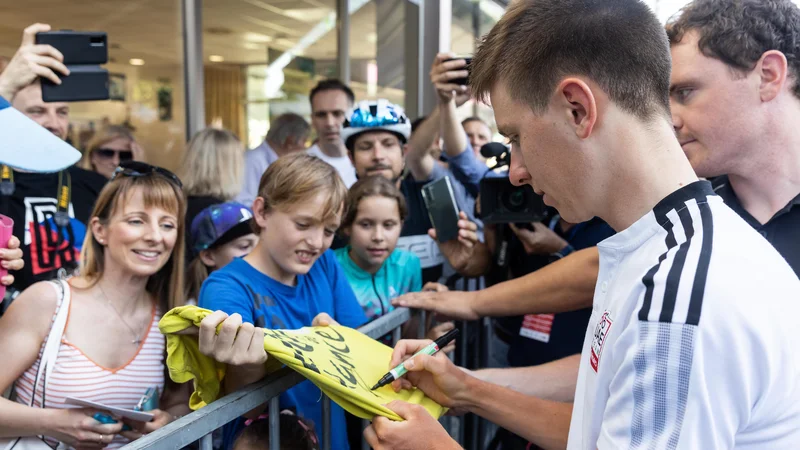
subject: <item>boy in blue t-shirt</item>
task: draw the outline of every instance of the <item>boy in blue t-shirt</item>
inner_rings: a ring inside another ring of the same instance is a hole
[[[259,229],[260,242],[248,256],[234,261],[211,275],[202,286],[198,302],[200,307],[242,315],[242,321],[252,323],[258,327],[294,329],[310,325],[317,315],[325,313],[342,325],[355,328],[368,321],[332,251],[328,250],[340,221],[347,189],[333,168],[318,158],[302,153],[282,157],[270,166],[261,179],[259,194],[253,205],[254,221]],[[321,391],[309,381],[305,381],[280,395],[281,408],[296,408],[299,414],[312,421],[318,430],[322,424]],[[331,410],[331,448],[348,450],[344,411],[333,403]],[[226,448],[233,440],[236,432],[228,427],[225,433]]]

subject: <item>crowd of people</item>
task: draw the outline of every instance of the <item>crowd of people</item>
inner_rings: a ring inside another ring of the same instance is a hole
[[[228,366],[222,388],[227,394],[266,376],[263,328],[340,325],[357,328],[402,306],[433,311],[436,317],[463,320],[493,317],[495,338],[507,346],[502,367],[470,371],[456,366],[443,354],[414,356],[429,340],[404,339],[395,345],[391,366],[404,363],[410,375],[393,383],[394,389],[420,389],[445,407],[482,416],[500,427],[489,446],[493,449],[689,448],[790,449],[800,444],[800,339],[792,326],[800,310],[800,130],[800,9],[789,0],[694,0],[664,27],[644,4],[635,0],[518,0],[483,39],[471,63],[447,53],[437,55],[429,75],[439,100],[430,115],[411,120],[400,107],[385,100],[359,100],[340,80],[322,80],[310,92],[311,122],[292,112],[274,118],[263,143],[249,152],[232,132],[212,126],[190,137],[177,174],[149,164],[130,127],[112,124],[95,133],[77,164],[51,174],[18,169],[1,151],[0,213],[14,220],[13,237],[0,253],[7,289],[0,318],[0,357],[7,365],[0,377],[0,446],[13,441],[84,448],[117,448],[188,414],[192,387],[171,382],[165,371],[165,339],[156,324],[173,307],[192,303],[215,312],[201,322],[199,351]],[[21,47],[0,74],[0,98],[59,138],[66,139],[70,104],[43,102],[40,77],[57,83],[69,73],[58,50],[33,39],[50,26],[37,23],[24,30]],[[424,408],[395,401],[388,406],[406,420],[374,419],[362,436],[375,449],[460,449]],[[479,199],[483,179],[500,176],[533,188],[550,208],[544,219],[526,223],[483,224]],[[280,395],[282,449],[320,449],[321,391],[307,380]],[[457,238],[438,241],[422,193],[424,185],[448,176],[459,213]],[[509,140],[511,160],[508,172],[492,171],[479,149],[492,141],[492,126],[476,116],[461,121],[458,110],[471,99],[491,103],[499,132]],[[218,444],[224,450],[266,447],[270,428],[262,407],[223,427]],[[150,423],[98,416],[97,410],[67,404],[72,397],[132,410],[152,391],[158,394]],[[335,404],[331,409],[331,449],[359,448],[361,424]],[[468,292],[452,289],[452,276],[483,277],[488,288]],[[454,328],[445,319],[424,324],[431,340]],[[413,337],[417,326],[406,326],[403,337]]]

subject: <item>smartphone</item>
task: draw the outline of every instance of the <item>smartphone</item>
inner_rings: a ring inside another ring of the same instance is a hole
[[[73,65],[100,65],[108,63],[108,53],[107,36],[105,32],[91,32],[64,30],[37,33],[36,38],[36,44],[45,44],[50,45],[60,51],[64,57],[63,63],[68,66]]]
[[[101,100],[105,100],[109,99],[109,76],[108,71],[98,66],[67,66],[70,70],[70,75],[61,77],[62,85],[56,85],[47,79],[41,78],[42,92],[42,99],[46,102],[67,102]]]
[[[62,83],[57,85],[46,79],[42,78],[42,99],[46,102],[63,102],[105,100],[109,98],[109,76],[107,71],[99,66],[108,62],[108,53],[107,36],[105,32],[91,32],[64,30],[56,31],[37,33],[35,43],[51,45],[62,53],[64,57],[63,61],[70,71],[70,76],[60,76]]]
[[[446,242],[458,237],[458,228],[459,212],[450,178],[446,176],[423,186],[422,191],[422,195],[432,224],[437,234],[438,242]]]
[[[453,61],[462,59],[466,61],[466,66],[462,69],[458,70],[467,70],[469,74],[471,70],[472,56],[458,56],[445,61]],[[459,78],[451,80],[452,84],[462,85],[467,86],[469,81],[469,76],[464,78]]]

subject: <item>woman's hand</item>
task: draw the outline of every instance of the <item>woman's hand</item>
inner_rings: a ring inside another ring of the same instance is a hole
[[[133,430],[119,433],[124,437],[132,441],[139,439],[143,436],[159,429],[175,420],[175,418],[168,412],[157,409],[146,412],[154,415],[153,421],[147,422],[143,422],[126,420],[125,423],[130,426]]]
[[[103,424],[92,417],[95,413],[107,414],[109,413],[86,408],[50,409],[52,417],[46,421],[45,430],[45,435],[53,437],[66,444],[79,450],[88,449],[104,449],[122,429],[123,424],[119,422],[114,424]]]
[[[10,271],[15,270],[21,270],[24,266],[22,250],[20,248],[20,242],[18,238],[13,235],[9,240],[6,249],[0,249],[0,265],[5,269]],[[14,281],[14,276],[7,273],[4,277],[0,278],[0,283],[6,286],[12,285]]]

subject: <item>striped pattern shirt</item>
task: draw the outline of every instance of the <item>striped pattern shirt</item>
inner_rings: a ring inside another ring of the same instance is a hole
[[[795,322],[800,315],[800,280],[776,250],[714,194],[709,183],[701,180],[672,193],[632,226],[599,244],[600,266],[591,319],[585,338],[569,437],[568,449],[695,449],[780,450],[797,449],[800,442],[800,335]]]
[[[160,311],[154,307],[150,327],[147,335],[132,359],[119,368],[105,368],[94,362],[64,336],[62,340],[53,373],[47,383],[45,408],[71,408],[76,406],[64,404],[67,397],[79,398],[119,408],[133,409],[149,387],[158,386],[159,392],[163,392],[164,384],[164,365],[165,339],[158,329]],[[43,342],[36,362],[15,382],[18,403],[30,404],[35,379],[44,346]],[[34,403],[35,407],[42,407],[42,381],[39,382]],[[127,440],[118,435],[107,448],[117,448],[127,444]],[[54,285],[55,290],[61,289]],[[60,300],[56,312],[60,306]]]

